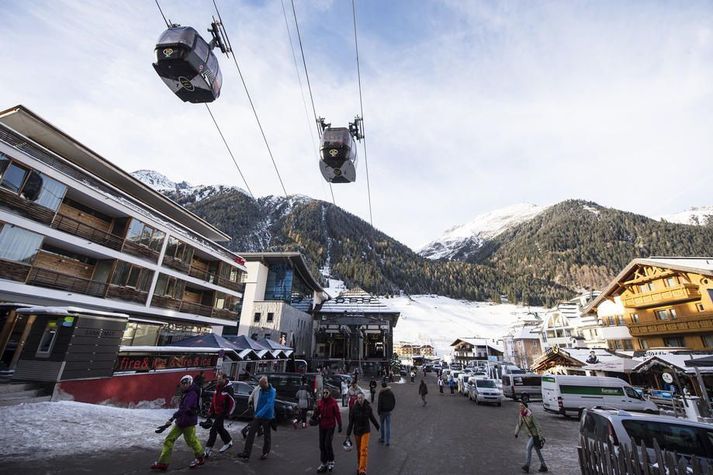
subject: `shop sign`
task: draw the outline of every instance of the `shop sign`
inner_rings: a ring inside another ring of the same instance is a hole
[[[168,369],[174,369],[191,367],[208,368],[215,368],[218,360],[217,355],[178,355],[167,355],[145,356],[137,355],[119,356],[116,361],[114,371],[118,372],[127,371],[146,371]]]

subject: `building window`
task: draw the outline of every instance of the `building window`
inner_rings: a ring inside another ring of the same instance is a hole
[[[697,302],[696,307],[699,313],[704,311],[704,305],[702,303],[698,303]]]
[[[43,236],[9,224],[4,224],[0,230],[0,259],[30,264],[39,250],[42,244]]]
[[[180,301],[183,297],[183,292],[185,288],[185,283],[182,281],[164,274],[160,274],[157,280],[156,286],[154,291],[154,295],[159,296],[172,298]]]
[[[623,344],[623,349],[626,350],[633,350],[633,347],[632,340],[622,340]]]
[[[157,252],[160,252],[165,236],[165,233],[141,222],[132,218],[126,238],[128,241],[145,246]]]
[[[638,341],[641,348],[644,349],[648,349],[649,347],[648,343],[646,339],[639,339]]]
[[[650,292],[654,290],[654,286],[652,282],[650,282],[643,284],[639,285],[639,289],[640,293],[645,293]]]
[[[260,322],[261,318],[261,313],[259,312],[255,312],[254,317],[254,321],[255,323]]]
[[[617,322],[617,326],[622,326],[624,325],[624,321],[623,316],[617,316],[616,318]]]
[[[706,348],[713,348],[713,334],[709,334],[707,335],[702,335],[701,337],[703,345]]]
[[[632,323],[637,323],[639,322],[639,318],[638,314],[634,313],[630,315]]]
[[[0,153],[0,186],[36,204],[47,208],[53,211],[57,210],[64,197],[66,190],[65,185],[39,172],[29,169],[11,161],[8,157]]]
[[[0,182],[0,186],[9,190],[15,193],[19,193],[30,170],[13,162],[5,162],[5,167]]]
[[[268,312],[267,315],[267,322],[273,322],[274,318],[274,313],[272,312]]]
[[[664,346],[667,347],[685,347],[685,341],[683,337],[665,337],[663,338]]]
[[[115,285],[125,287],[134,288],[139,291],[148,292],[150,288],[151,280],[153,276],[153,272],[148,269],[122,261],[118,261],[112,279],[112,284]]]
[[[655,311],[655,315],[657,320],[672,320],[677,318],[677,317],[675,309],[671,308],[670,309],[666,309],[658,310]]]
[[[172,236],[168,237],[168,242],[165,254],[167,256],[178,260],[189,265],[193,256],[193,248],[187,244]]]
[[[676,276],[667,277],[664,281],[665,286],[668,288],[674,287],[678,285],[678,279]]]
[[[49,321],[46,325],[45,329],[40,340],[37,351],[35,356],[40,357],[49,357],[52,351],[57,336],[58,330],[56,321]]]

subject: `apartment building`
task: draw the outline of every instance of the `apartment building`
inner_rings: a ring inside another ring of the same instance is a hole
[[[70,306],[129,315],[121,345],[156,345],[211,331],[221,333],[224,327],[236,327],[240,316],[246,270],[243,258],[219,245],[231,238],[197,216],[148,187],[22,105],[0,112],[0,303],[0,351],[3,367],[12,369],[29,333],[32,317],[16,309],[30,306]]]

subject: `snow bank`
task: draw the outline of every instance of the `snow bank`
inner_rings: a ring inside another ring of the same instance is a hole
[[[156,427],[166,422],[173,415],[174,409],[129,409],[67,401],[24,404],[14,406],[0,407],[0,418],[3,422],[3,432],[0,441],[2,452],[0,459],[7,457],[24,459],[45,458],[64,455],[126,449],[138,447],[160,450],[161,445],[167,433],[159,434],[154,433]],[[235,435],[245,424],[236,422],[228,430]],[[208,432],[198,427],[200,440],[205,440]]]

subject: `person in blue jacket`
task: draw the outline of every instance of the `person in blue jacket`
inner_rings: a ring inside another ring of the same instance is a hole
[[[243,451],[237,456],[240,460],[247,461],[249,460],[255,435],[259,427],[262,427],[264,432],[263,445],[263,452],[261,456],[261,460],[265,460],[270,452],[271,446],[271,422],[275,417],[275,404],[276,390],[270,385],[266,376],[262,376],[259,381],[260,389],[257,398],[254,417],[249,426],[249,430]]]

